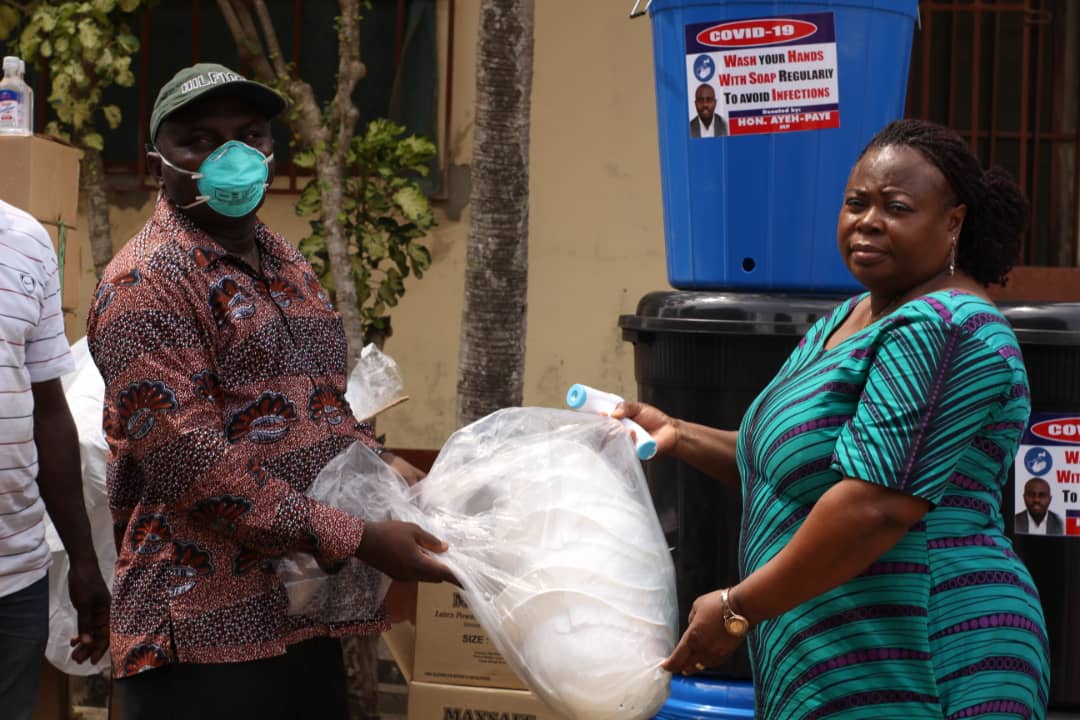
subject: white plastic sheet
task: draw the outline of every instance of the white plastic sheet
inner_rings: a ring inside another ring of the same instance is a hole
[[[369,519],[413,520],[449,543],[449,552],[439,556],[461,580],[469,606],[506,660],[535,693],[559,713],[573,720],[633,720],[652,717],[667,697],[669,676],[658,666],[674,647],[677,627],[674,567],[647,490],[645,478],[626,431],[612,419],[544,408],[515,408],[499,411],[453,434],[426,479],[411,490],[387,475],[387,465],[358,443],[341,455],[319,476],[311,492],[341,508]],[[341,584],[323,595],[349,596],[349,582],[339,575],[328,582]],[[362,602],[375,599],[360,592]]]
[[[102,427],[102,411],[104,392],[104,381],[90,357],[85,338],[76,342],[71,348],[76,362],[76,369],[62,378],[67,402],[78,432],[83,485],[83,494],[90,526],[92,540],[102,575],[107,585],[111,588],[116,555],[106,484],[106,469],[108,450]],[[108,652],[98,663],[85,662],[80,664],[71,660],[70,638],[77,634],[77,616],[68,592],[69,560],[51,520],[46,518],[46,539],[51,550],[53,563],[49,572],[49,638],[46,648],[46,658],[59,670],[72,675],[90,675],[100,673],[110,665]]]

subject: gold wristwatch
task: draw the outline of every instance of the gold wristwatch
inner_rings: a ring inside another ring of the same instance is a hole
[[[746,617],[735,612],[732,608],[729,602],[729,589],[723,589],[720,596],[725,630],[731,635],[737,638],[744,638],[750,628],[750,624]]]

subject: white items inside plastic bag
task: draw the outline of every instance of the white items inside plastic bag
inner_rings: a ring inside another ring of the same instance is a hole
[[[338,457],[315,482],[311,492],[348,512],[367,517],[412,520],[448,542],[450,549],[440,557],[462,582],[468,604],[507,662],[541,699],[570,720],[632,720],[652,717],[667,698],[669,675],[659,667],[675,646],[677,619],[674,569],[633,445],[622,426],[609,418],[542,408],[516,408],[499,411],[453,434],[426,479],[411,490],[385,479],[386,464],[358,443]]]
[[[404,392],[404,385],[401,373],[395,361],[370,343],[362,348],[360,358],[348,379],[345,396],[356,418],[360,420],[368,420],[384,410],[408,399]]]
[[[329,573],[320,568],[311,554],[294,553],[279,561],[276,571],[286,586],[290,614],[316,617],[325,622],[347,622],[351,620],[369,618],[382,602],[390,584],[390,578],[359,560],[350,561],[344,567]],[[381,521],[392,518],[392,509],[403,510],[414,520],[418,515],[405,482],[399,475],[362,443],[357,442],[326,465],[307,492],[308,496],[367,520]]]
[[[106,484],[106,469],[109,451],[102,428],[102,410],[105,387],[103,379],[90,357],[84,337],[71,347],[76,363],[76,369],[62,378],[66,399],[78,433],[81,462],[83,494],[93,543],[101,573],[107,585],[111,588],[116,555]],[[108,653],[96,664],[89,661],[80,664],[71,660],[70,638],[77,634],[77,614],[71,602],[68,589],[69,561],[56,530],[48,516],[46,522],[46,539],[51,550],[53,563],[49,571],[49,636],[45,656],[59,670],[72,675],[90,675],[100,673],[110,665]]]

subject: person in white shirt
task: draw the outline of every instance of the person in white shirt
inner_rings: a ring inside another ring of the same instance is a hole
[[[7,720],[30,720],[48,635],[48,570],[51,555],[45,539],[44,513],[48,511],[70,558],[69,592],[78,616],[78,635],[72,639],[72,658],[78,662],[101,659],[107,649],[110,595],[98,568],[83,499],[77,431],[67,405],[60,378],[75,367],[64,332],[58,262],[47,232],[32,216],[0,200],[0,709]]]
[[[1026,482],[1023,496],[1026,510],[1016,514],[1014,518],[1014,531],[1018,533],[1045,535],[1062,535],[1064,531],[1063,522],[1060,516],[1047,510],[1052,501],[1052,494],[1048,482],[1038,477],[1032,477]]]
[[[713,137],[727,136],[727,126],[723,119],[715,113],[717,101],[714,89],[709,84],[700,84],[695,92],[695,107],[698,115],[690,120],[690,133],[692,138]]]

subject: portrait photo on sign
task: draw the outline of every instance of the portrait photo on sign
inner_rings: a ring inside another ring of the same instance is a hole
[[[727,135],[727,123],[717,96],[716,89],[707,83],[701,83],[694,89],[689,126],[690,136],[694,138],[721,137]]]

